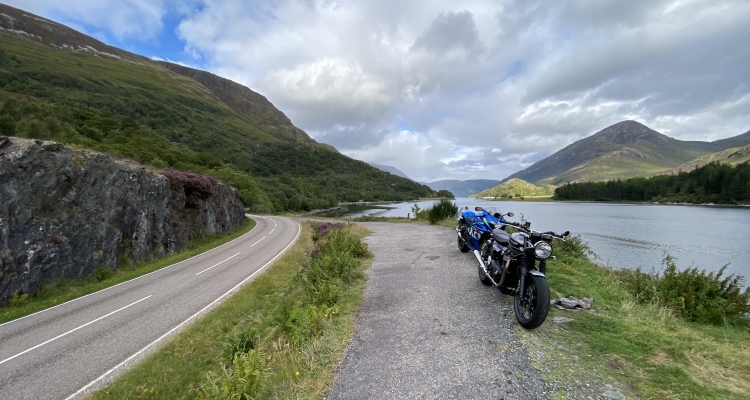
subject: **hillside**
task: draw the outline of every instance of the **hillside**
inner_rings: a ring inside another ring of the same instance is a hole
[[[539,184],[557,184],[565,182],[590,181],[600,181],[653,175],[679,166],[707,154],[724,150],[729,146],[750,144],[750,135],[746,134],[731,138],[712,142],[682,141],[671,138],[653,130],[635,121],[623,121],[606,128],[589,137],[580,140],[523,170],[508,177],[505,181],[516,178]]]
[[[167,167],[212,175],[240,188],[243,202],[257,212],[324,208],[341,201],[405,200],[434,195],[426,186],[389,174],[340,154],[330,146],[315,142],[261,95],[245,87],[210,73],[152,60],[112,47],[52,21],[0,4],[0,134],[55,141],[131,159],[158,169]]]
[[[482,191],[471,196],[481,199],[484,198],[507,199],[525,197],[529,197],[552,196],[555,192],[556,187],[552,185],[540,186],[535,185],[517,178],[514,178],[491,188]]]
[[[436,191],[441,190],[448,190],[458,197],[465,197],[494,186],[501,182],[496,180],[476,179],[478,180],[443,180],[427,183],[424,185],[428,185],[431,189]]]
[[[677,174],[681,172],[688,172],[704,166],[712,162],[724,163],[731,165],[736,165],[745,162],[750,161],[750,145],[746,145],[741,147],[732,148],[718,152],[705,155],[691,161],[671,170],[664,172],[671,174]]]
[[[367,163],[370,165],[381,170],[403,178],[410,179],[411,181],[411,178],[403,172],[396,168],[392,166],[385,165],[374,163],[370,162],[372,163]]]

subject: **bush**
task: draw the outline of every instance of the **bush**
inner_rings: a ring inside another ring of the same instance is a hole
[[[617,272],[627,288],[640,302],[652,302],[667,307],[678,315],[695,322],[716,324],[731,323],[745,323],[750,312],[750,289],[741,290],[744,279],[741,275],[732,275],[722,278],[727,266],[723,266],[718,272],[705,273],[707,271],[694,268],[678,271],[673,258],[668,256],[662,261],[665,268],[663,273],[651,272],[646,274],[639,268],[635,270],[624,270]]]
[[[456,217],[458,213],[458,206],[454,203],[446,199],[442,199],[434,204],[427,212],[427,216],[430,224],[434,224],[439,221]]]
[[[112,277],[113,273],[113,269],[106,267],[101,267],[97,269],[95,273],[95,277],[96,281],[100,282],[108,279]]]

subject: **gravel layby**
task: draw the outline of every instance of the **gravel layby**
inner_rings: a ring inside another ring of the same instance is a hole
[[[548,398],[543,380],[531,364],[527,353],[520,343],[510,297],[501,294],[497,289],[483,285],[478,281],[476,261],[471,253],[462,253],[457,250],[455,232],[447,227],[390,223],[361,223],[373,232],[365,239],[375,258],[368,272],[369,277],[352,342],[340,367],[329,399],[525,399]]]

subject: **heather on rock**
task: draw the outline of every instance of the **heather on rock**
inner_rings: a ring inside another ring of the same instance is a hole
[[[78,280],[91,276],[101,280],[113,269],[133,263],[150,260],[179,250],[197,238],[227,231],[240,226],[244,220],[244,209],[236,189],[213,178],[171,170],[155,173],[130,160],[121,160],[106,154],[69,149],[57,142],[0,137],[0,303],[7,303],[15,293],[33,294],[45,284],[55,284],[64,280]]]

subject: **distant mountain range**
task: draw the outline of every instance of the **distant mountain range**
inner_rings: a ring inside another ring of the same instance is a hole
[[[521,171],[515,173],[504,179],[503,182],[516,178],[539,185],[553,184],[557,185],[568,182],[591,181],[600,181],[649,176],[669,172],[708,154],[721,152],[731,148],[736,148],[750,144],[750,131],[737,136],[712,142],[684,141],[674,139],[653,130],[638,122],[629,120],[620,122],[604,129],[587,138],[579,140],[546,158]]]
[[[371,162],[367,164],[386,172],[387,172],[400,177],[412,180],[410,177],[403,172],[396,168],[392,166],[384,165]]]
[[[466,197],[473,194],[494,186],[501,182],[497,180],[475,179],[477,180],[441,180],[427,183],[423,183],[431,188],[431,189],[436,191],[441,190],[447,190],[453,193],[457,197]]]

